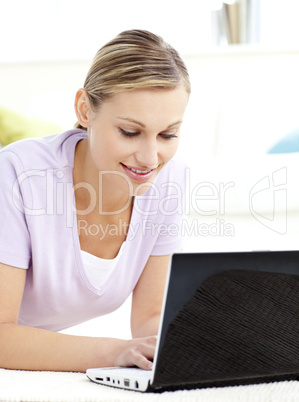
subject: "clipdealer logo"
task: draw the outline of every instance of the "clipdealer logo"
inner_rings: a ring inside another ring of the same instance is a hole
[[[249,195],[249,208],[253,217],[260,223],[271,230],[281,234],[286,234],[287,230],[287,168],[285,167],[275,171],[270,175],[264,177],[255,184],[252,188]],[[265,199],[268,204],[266,209],[272,213],[265,213],[265,209],[261,210],[260,205],[265,203]],[[264,198],[263,203],[261,203],[261,198]]]
[[[181,231],[188,236],[234,236],[234,226],[225,220],[227,199],[226,195],[236,186],[233,181],[225,183],[221,182],[217,184],[205,181],[191,185],[189,167],[185,172],[186,189],[181,188],[177,182],[165,182],[158,189],[153,182],[151,192],[143,194],[143,199],[156,201],[154,210],[143,210],[136,198],[134,207],[138,213],[147,217],[157,215],[158,211],[165,216],[172,215],[193,216],[193,221],[183,220]],[[74,187],[72,182],[67,180],[64,176],[64,172],[51,169],[45,171],[33,170],[22,173],[14,182],[12,192],[13,202],[17,209],[29,216],[52,215],[65,215],[67,222],[67,227],[72,227],[74,223],[74,214],[78,212],[82,215],[86,215],[95,209],[97,197],[96,190],[87,183],[80,183]],[[262,178],[253,185],[249,191],[249,213],[262,225],[280,234],[285,234],[287,230],[287,168],[283,167]],[[39,204],[35,201],[31,207],[24,205],[20,189],[25,181],[34,177],[45,191],[46,202]],[[87,209],[77,212],[74,200],[74,192],[78,186],[83,188],[90,194],[90,203]],[[87,222],[82,220],[80,228],[89,234],[105,236],[108,228],[87,227]],[[199,222],[198,217],[215,217],[215,222]],[[99,183],[102,183],[102,174],[116,174],[114,171],[102,172],[99,178]],[[128,190],[132,190],[132,184],[124,174],[122,178],[128,182]],[[99,203],[99,213],[107,214]],[[109,231],[116,232],[120,229],[109,227]],[[170,210],[164,207],[170,202],[172,206]],[[184,198],[186,193],[184,205],[179,201]],[[163,232],[165,228],[158,228]],[[172,227],[170,231],[175,232]],[[123,210],[128,206],[124,205]],[[162,189],[163,194],[159,194]],[[147,225],[144,229],[148,230]]]

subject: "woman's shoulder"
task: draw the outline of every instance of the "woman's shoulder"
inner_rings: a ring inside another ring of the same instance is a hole
[[[70,130],[65,132],[38,138],[30,138],[14,142],[1,149],[0,153],[0,157],[6,158],[10,159],[12,163],[17,160],[23,165],[24,169],[35,169],[60,168],[66,166],[73,166],[74,160],[74,152],[77,142],[81,139],[86,138],[86,133],[82,130]]]

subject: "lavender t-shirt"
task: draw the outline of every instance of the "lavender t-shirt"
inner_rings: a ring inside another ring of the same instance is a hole
[[[179,250],[181,245],[182,197],[184,190],[185,165],[173,158],[162,170],[151,187],[144,195],[135,197],[133,210],[126,240],[121,257],[100,288],[95,287],[89,280],[82,263],[78,230],[88,230],[83,224],[80,229],[77,224],[72,173],[74,164],[74,153],[77,142],[87,137],[83,130],[71,130],[64,133],[36,139],[22,140],[8,146],[0,151],[0,262],[20,268],[27,269],[27,278],[19,318],[19,324],[58,331],[96,317],[112,312],[122,304],[133,290],[150,255],[166,255]],[[101,235],[99,227],[90,225],[91,235]],[[125,228],[110,228],[116,232]]]

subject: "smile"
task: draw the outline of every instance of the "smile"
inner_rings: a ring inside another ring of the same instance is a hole
[[[129,169],[134,172],[140,174],[145,174],[150,173],[152,169],[144,171],[139,170],[132,168],[131,168],[127,166],[128,168]]]
[[[156,170],[157,169],[151,169],[143,170],[131,167],[121,163],[122,166],[125,172],[132,180],[141,182],[149,180],[154,174]]]

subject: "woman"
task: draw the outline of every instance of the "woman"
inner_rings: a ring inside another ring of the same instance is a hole
[[[180,190],[183,186],[184,167],[173,158],[177,150],[180,128],[190,92],[188,73],[177,52],[158,37],[146,31],[125,31],[98,51],[83,87],[76,93],[75,108],[78,121],[75,130],[43,138],[20,141],[4,148],[0,155],[0,367],[14,369],[72,371],[85,371],[88,367],[136,365],[144,369],[151,369],[155,345],[169,255],[180,247],[179,231],[180,213]],[[112,311],[121,305],[133,291],[131,319],[132,339],[128,340],[65,335],[57,332],[65,328]]]

